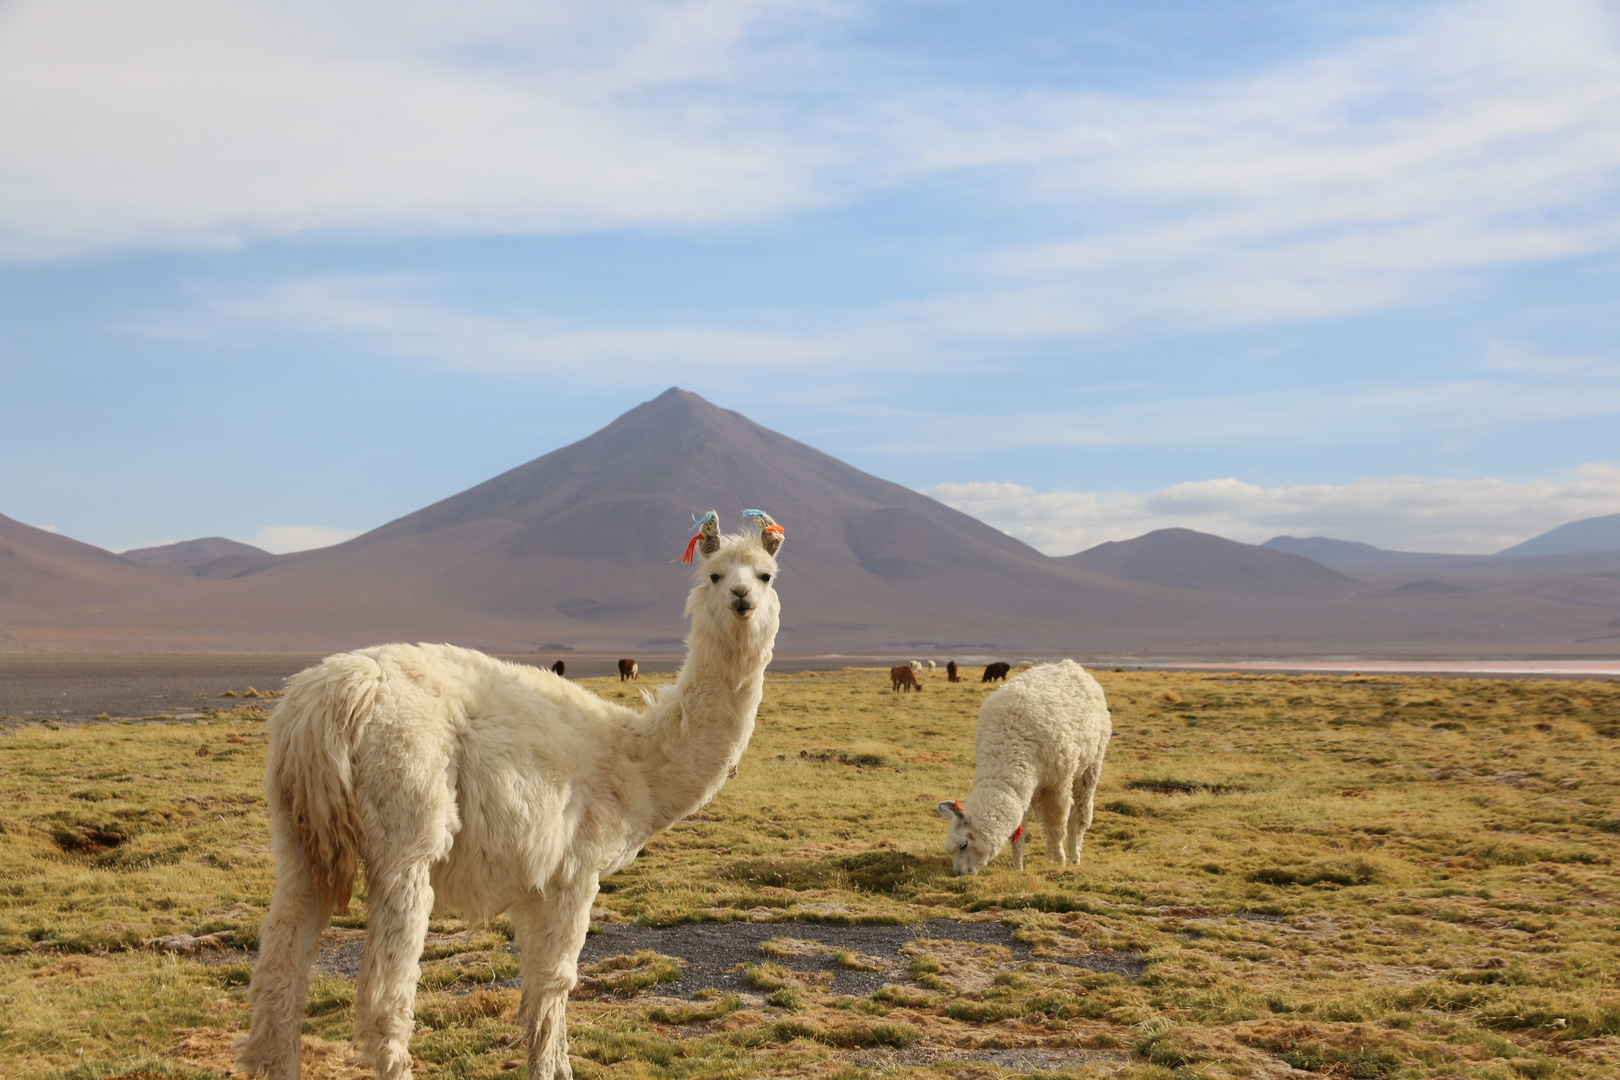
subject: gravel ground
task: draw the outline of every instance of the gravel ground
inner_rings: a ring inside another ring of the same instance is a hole
[[[680,981],[659,985],[659,995],[690,998],[697,991],[712,988],[728,993],[756,994],[743,978],[742,968],[770,961],[797,971],[832,974],[831,993],[864,996],[891,982],[904,981],[909,959],[901,953],[902,947],[915,940],[946,940],[1007,947],[1015,964],[1035,959],[1029,947],[1013,940],[1010,929],[999,922],[935,919],[906,926],[811,923],[699,922],[656,928],[624,923],[595,925],[580,954],[581,968],[610,957],[649,949],[685,961]],[[364,956],[363,931],[327,931],[316,967],[323,974],[351,980],[357,976]],[[1040,957],[1046,961],[1137,978],[1145,968],[1136,957],[1121,953],[1095,953],[1080,957]],[[887,970],[870,972],[838,966],[833,951],[846,949],[876,961]],[[795,955],[761,954],[759,945],[780,938],[806,943],[811,947]],[[494,984],[499,987],[520,985],[516,978]],[[517,946],[508,943],[504,950],[517,956]],[[226,959],[240,959],[252,954],[237,954]]]

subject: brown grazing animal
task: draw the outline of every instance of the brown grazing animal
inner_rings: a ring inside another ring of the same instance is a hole
[[[985,667],[981,682],[989,682],[999,680],[1005,680],[1010,670],[1010,664],[1006,662],[994,662]]]
[[[637,662],[633,659],[622,658],[618,660],[618,671],[622,682],[628,679],[638,679],[639,675],[639,668]]]
[[[560,677],[564,676],[565,672],[565,666],[563,660],[558,660],[552,665],[551,669],[553,673]]]
[[[890,672],[892,687],[892,691],[909,690],[921,690],[921,685],[918,681],[915,673],[909,665],[899,665],[892,668]]]
[[[948,681],[954,683],[960,681],[957,663],[953,660],[947,663],[946,668]]]

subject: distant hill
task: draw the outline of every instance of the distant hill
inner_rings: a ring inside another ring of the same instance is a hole
[[[271,557],[270,553],[255,546],[221,537],[210,537],[158,546],[130,550],[120,553],[120,558],[135,562],[189,569],[195,577],[226,577],[235,575]]]
[[[1345,541],[1324,537],[1298,537],[1279,535],[1264,542],[1261,547],[1306,558],[1335,569],[1350,566],[1377,565],[1404,554],[1389,552],[1366,543]]]
[[[1507,559],[1494,555],[1446,554],[1383,550],[1368,544],[1321,537],[1299,538],[1281,535],[1265,542],[1263,547],[1299,555],[1369,583],[1389,588],[1424,581],[1479,588],[1558,576],[1620,573],[1620,551],[1570,554],[1524,555]],[[1408,591],[1412,593],[1435,590],[1426,587]]]
[[[1514,557],[1620,551],[1620,513],[1569,522],[1495,554]]]
[[[1361,583],[1312,559],[1260,546],[1245,544],[1184,528],[1156,530],[1131,540],[1105,543],[1073,555],[1057,558],[1058,562],[1128,580],[1183,589],[1230,593],[1244,593],[1342,599],[1363,587]]]

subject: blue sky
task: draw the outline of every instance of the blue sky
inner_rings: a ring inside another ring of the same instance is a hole
[[[1572,519],[1620,511],[1620,8],[1611,0],[1402,4],[783,0],[515,3],[14,0],[0,9],[0,513],[116,550],[216,533],[286,551],[365,530],[581,437],[675,384],[878,474],[944,499],[1057,554],[1175,524],[1247,540],[1320,533],[1413,550],[1492,551]]]

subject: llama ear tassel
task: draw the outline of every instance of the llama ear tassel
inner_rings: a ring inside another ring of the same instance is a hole
[[[721,547],[717,514],[714,510],[710,510],[700,519],[694,518],[695,534],[690,539],[682,557],[672,561],[680,562],[688,564],[692,563],[694,550],[701,551],[706,558],[715,555]]]
[[[743,516],[754,518],[761,528],[761,543],[769,555],[774,556],[780,548],[785,536],[784,529],[779,525],[764,511],[756,509],[743,510]]]
[[[951,801],[943,801],[937,804],[937,810],[948,820],[966,817],[958,801]]]

